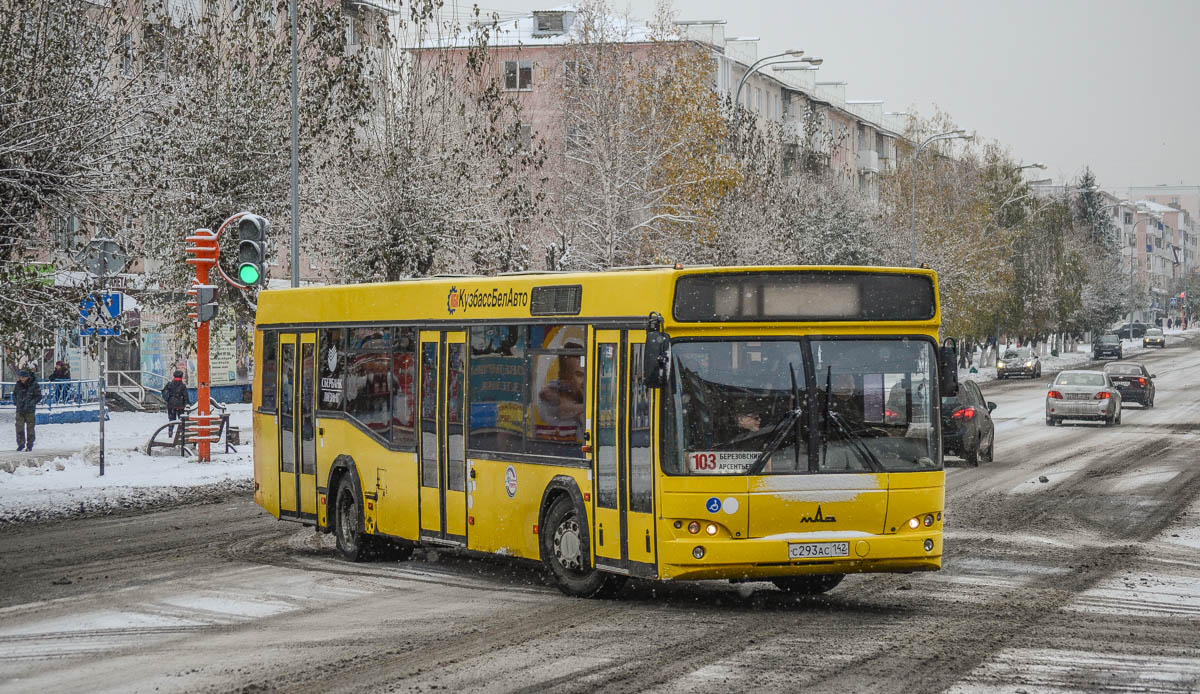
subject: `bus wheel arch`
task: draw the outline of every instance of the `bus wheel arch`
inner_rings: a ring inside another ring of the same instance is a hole
[[[539,516],[539,548],[542,561],[549,571],[557,587],[568,596],[589,598],[611,596],[622,586],[624,577],[601,571],[595,568],[592,561],[588,519],[582,496],[573,480],[560,476],[551,481],[544,493]]]

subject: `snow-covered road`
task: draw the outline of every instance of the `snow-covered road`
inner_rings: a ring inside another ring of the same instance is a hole
[[[1156,409],[1126,409],[1123,425],[1111,428],[1088,424],[1046,427],[1042,414],[1045,380],[984,383],[985,396],[998,403],[996,460],[976,468],[948,461],[946,567],[933,574],[852,576],[826,597],[792,598],[763,583],[632,583],[613,601],[569,600],[547,585],[537,565],[430,549],[403,563],[347,564],[336,557],[328,537],[271,519],[246,498],[148,513],[7,526],[0,538],[0,691],[485,691],[508,692],[647,691],[669,693],[751,691],[860,692],[1192,692],[1200,690],[1196,628],[1200,607],[1200,339],[1175,339],[1168,350],[1141,355],[1159,377]]]

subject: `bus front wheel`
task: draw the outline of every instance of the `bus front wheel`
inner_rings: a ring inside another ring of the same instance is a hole
[[[599,571],[591,565],[586,525],[586,516],[580,513],[569,497],[563,495],[552,504],[539,531],[542,560],[550,571],[558,588],[567,595],[586,598],[611,596],[620,588],[624,581],[624,577]]]
[[[844,574],[827,574],[823,575],[815,575],[780,577],[771,580],[781,590],[788,593],[800,595],[814,595],[824,593],[836,587],[844,579]]]

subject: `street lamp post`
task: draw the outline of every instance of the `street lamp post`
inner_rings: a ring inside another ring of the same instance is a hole
[[[795,59],[780,62],[785,63],[807,63],[814,66],[819,65],[823,63],[823,59],[818,57],[808,57],[800,58],[803,54],[803,50],[792,49],[782,53],[769,56],[759,59],[750,65],[740,80],[735,93],[734,103],[740,102],[740,94],[743,87],[749,77],[760,67],[769,60],[786,57]]]
[[[290,191],[291,197],[291,247],[290,252],[291,287],[299,287],[299,212],[298,189],[298,60],[297,15],[296,0],[289,1],[291,52],[291,114],[290,127],[291,149]]]
[[[973,135],[967,135],[964,129],[958,129],[927,137],[919,146],[914,154],[913,169],[911,180],[912,190],[912,218],[910,232],[910,265],[916,266],[915,257],[916,235],[915,229],[916,217],[916,180],[917,166],[920,153],[926,146],[936,141],[954,139],[971,139]]]

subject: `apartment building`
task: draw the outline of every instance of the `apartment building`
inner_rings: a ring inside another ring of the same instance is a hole
[[[897,142],[902,139],[908,120],[901,114],[886,114],[881,101],[846,99],[846,83],[816,81],[816,66],[793,55],[794,61],[784,64],[769,63],[755,67],[761,56],[757,37],[726,37],[724,20],[677,21],[680,37],[711,56],[714,62],[713,89],[739,103],[763,120],[780,124],[784,134],[784,162],[788,170],[826,170],[876,200],[878,193],[877,175],[895,169]],[[536,11],[504,22],[490,37],[491,58],[503,80],[503,88],[519,99],[526,122],[520,127],[527,138],[535,134],[553,145],[564,136],[559,99],[568,65],[576,13],[570,6]],[[652,32],[644,23],[618,25],[619,42],[635,55],[648,55]]]

